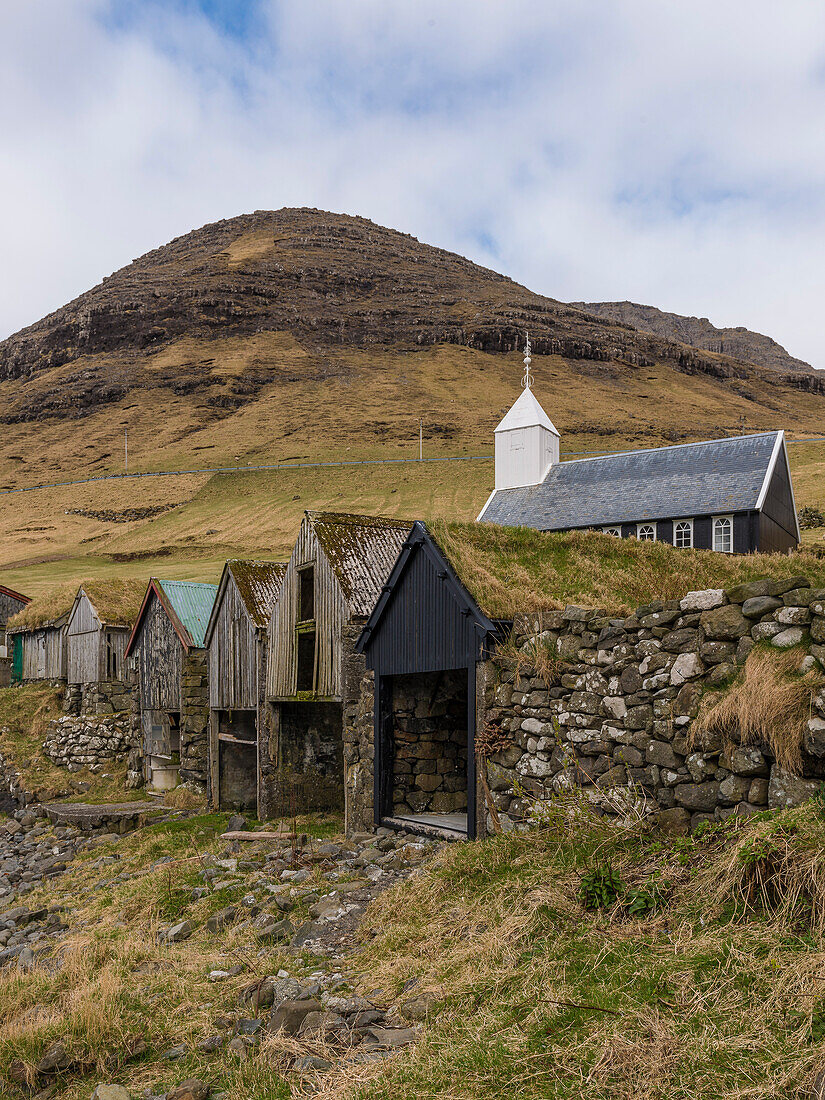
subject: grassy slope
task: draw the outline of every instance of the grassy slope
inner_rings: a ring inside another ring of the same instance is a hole
[[[620,829],[581,813],[571,801],[556,806],[548,829],[449,848],[407,884],[375,902],[363,923],[364,950],[347,967],[357,989],[382,990],[401,1001],[429,992],[434,1002],[419,1045],[379,1064],[346,1063],[302,1083],[286,1070],[294,1044],[269,1040],[246,1062],[227,1052],[189,1055],[170,1065],[161,1053],[180,1041],[188,1046],[213,1033],[216,1015],[237,1012],[237,993],[248,981],[284,966],[293,973],[308,974],[319,962],[268,948],[256,957],[242,948],[247,934],[236,926],[217,936],[204,930],[206,916],[249,890],[249,881],[192,903],[190,889],[199,883],[197,851],[224,851],[216,836],[226,818],[215,816],[151,827],[118,843],[116,864],[95,862],[108,848],[89,853],[79,867],[27,901],[63,902],[74,930],[64,945],[61,968],[0,972],[0,1073],[18,1058],[31,1065],[58,1038],[88,1065],[87,1074],[60,1082],[58,1100],[87,1100],[94,1081],[103,1079],[159,1094],[187,1076],[202,1076],[234,1100],[270,1100],[310,1094],[337,1100],[511,1100],[571,1100],[585,1095],[590,1100],[758,1100],[795,1096],[821,1066],[825,1055],[825,1002],[820,978],[825,957],[825,899],[821,874],[825,824],[817,806],[762,817],[739,830],[734,822],[690,839],[655,837],[639,824]],[[579,892],[583,874],[608,866],[623,882],[619,903],[592,913],[582,907]],[[154,942],[158,925],[184,916],[197,926],[191,940],[170,947]],[[212,968],[228,969],[240,959],[249,965],[246,974],[214,985],[206,977]],[[628,904],[658,889],[659,907],[640,916],[629,915]],[[146,1041],[147,1053],[130,1059],[137,1038]],[[114,877],[131,871],[141,875],[126,882]]]
[[[250,340],[216,339],[194,349],[184,340],[140,361],[132,370],[151,372],[154,358],[167,365],[209,353],[221,366],[207,369],[242,371],[251,362],[270,364],[274,379],[249,405],[220,419],[197,396],[134,390],[125,399],[80,419],[4,426],[0,447],[0,488],[121,470],[123,429],[129,427],[130,467],[144,470],[247,463],[416,457],[419,414],[425,417],[425,455],[491,455],[493,426],[518,394],[519,355],[489,355],[467,348],[447,346],[407,352],[343,350],[323,380],[301,381],[295,359],[309,355],[281,334],[263,334]],[[159,575],[216,581],[226,556],[283,554],[291,546],[304,507],[320,507],[468,520],[478,513],[492,485],[492,458],[467,463],[287,471],[216,476],[192,475],[99,483],[0,497],[0,575],[6,583],[34,595],[58,581],[75,582],[85,576]],[[706,377],[683,375],[664,365],[641,369],[614,364],[568,363],[556,357],[537,357],[535,391],[562,433],[563,452],[657,445],[681,437],[704,438],[739,430],[741,415],[748,431],[784,426],[793,435],[819,435],[825,414],[825,399],[757,381],[733,385]],[[825,504],[825,446],[814,444],[790,448],[799,503]],[[76,509],[96,511],[179,505],[157,518],[116,524],[68,512]],[[15,387],[32,383],[1,383],[0,400]]]
[[[94,774],[84,768],[71,775],[63,768],[57,767],[41,752],[49,721],[62,715],[61,690],[45,684],[30,684],[0,690],[0,753],[12,760],[27,790],[38,793],[41,801],[67,799],[99,803],[128,801],[143,798],[143,792],[125,791],[126,762],[113,762],[102,772]]]

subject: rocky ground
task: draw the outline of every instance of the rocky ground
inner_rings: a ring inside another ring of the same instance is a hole
[[[383,1059],[416,1040],[416,1022],[426,1017],[427,1006],[414,991],[399,1005],[380,989],[361,997],[351,992],[353,975],[347,958],[356,947],[359,924],[368,904],[383,891],[404,880],[440,847],[436,842],[386,830],[321,841],[302,834],[267,840],[246,831],[243,819],[232,819],[222,849],[197,853],[201,885],[193,886],[186,901],[194,907],[217,891],[235,890],[238,901],[212,912],[207,919],[180,919],[157,930],[159,949],[202,934],[232,934],[231,965],[209,971],[208,980],[216,985],[248,975],[233,1012],[221,1012],[212,1019],[212,1030],[192,1044],[171,1045],[160,1057],[172,1064],[192,1054],[233,1054],[242,1059],[255,1057],[255,1048],[273,1037],[289,1047],[288,1060],[296,1074],[325,1071],[342,1059],[360,1063]],[[82,896],[73,898],[74,904],[29,909],[22,899],[38,884],[58,878],[78,854],[100,846],[101,854],[83,865],[89,869],[89,881],[79,894],[106,891],[174,861],[166,855],[137,870],[122,871],[118,834],[83,835],[76,827],[52,826],[38,806],[6,820],[0,828],[0,905],[0,968],[61,967],[60,939],[84,928]],[[9,1075],[23,1096],[59,1097],[61,1081],[84,1070],[75,1065],[67,1043],[52,1042],[33,1068],[12,1064]],[[177,1100],[202,1100],[223,1095],[201,1080],[186,1080],[166,1095]],[[119,1084],[102,1082],[95,1088],[94,1100],[155,1100],[155,1092],[131,1093]],[[296,964],[260,975],[258,960],[271,958],[273,945]],[[149,1049],[138,1039],[131,1058],[139,1059]]]

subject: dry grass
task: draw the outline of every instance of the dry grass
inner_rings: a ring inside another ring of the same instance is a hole
[[[62,715],[62,690],[47,684],[34,683],[0,689],[0,742],[0,752],[9,759],[20,774],[25,788],[34,793],[43,801],[69,798],[97,803],[129,801],[143,797],[140,791],[125,791],[126,765],[123,761],[110,761],[102,772],[94,773],[85,768],[72,774],[54,764],[43,754],[42,747],[49,722]]]
[[[710,693],[705,696],[701,713],[690,729],[692,741],[699,746],[707,738],[717,738],[728,744],[764,745],[783,768],[797,775],[802,763],[802,750],[807,723],[812,714],[812,698],[825,684],[825,678],[820,671],[813,670],[802,675],[799,671],[800,654],[758,648],[751,653],[736,683],[723,693]]]
[[[597,532],[543,533],[529,529],[434,521],[429,528],[463,582],[484,611],[491,617],[509,619],[519,612],[557,609],[565,604],[580,603],[621,615],[655,599],[665,600],[682,597],[687,591],[709,588],[729,588],[744,581],[767,575],[779,578],[804,574],[816,585],[825,585],[825,561],[805,552],[790,556],[758,554],[733,557],[708,551],[682,551],[666,544],[622,540]]]
[[[57,620],[70,612],[79,588],[82,586],[103,622],[113,625],[131,626],[136,619],[147,587],[148,578],[105,578],[98,577],[56,586],[33,599],[31,603],[8,622],[9,628],[36,628]]]

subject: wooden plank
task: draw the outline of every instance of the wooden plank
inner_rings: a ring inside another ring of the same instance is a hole
[[[297,835],[293,832],[272,832],[256,831],[233,830],[222,833],[221,839],[244,841],[281,841],[285,839],[295,839]]]

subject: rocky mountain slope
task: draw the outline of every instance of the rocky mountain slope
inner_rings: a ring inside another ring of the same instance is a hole
[[[660,310],[655,307],[626,301],[596,303],[576,302],[571,305],[603,319],[617,321],[654,334],[666,340],[672,340],[691,345],[699,349],[726,355],[749,363],[783,372],[792,371],[812,372],[811,365],[792,356],[772,338],[740,326],[717,328],[706,318],[684,316]]]
[[[251,337],[264,333],[289,334],[303,348],[318,354],[317,378],[340,367],[335,358],[343,349],[460,345],[490,353],[510,352],[520,346],[529,328],[535,352],[576,361],[613,362],[643,368],[657,362],[671,363],[675,370],[738,377],[743,369],[727,347],[722,355],[687,347],[681,333],[655,334],[632,327],[633,321],[591,314],[534,293],[504,277],[463,258],[364,219],[306,209],[258,212],[207,225],[144,255],[59,310],[0,343],[0,380],[28,379],[26,391],[8,403],[0,418],[7,423],[50,416],[75,416],[125,397],[135,386],[172,389],[176,393],[203,392],[213,408],[236,408],[251,401],[270,375],[251,364],[228,384],[215,386],[210,376],[217,360],[208,354],[176,362],[146,378],[134,369],[149,356],[182,338]]]

